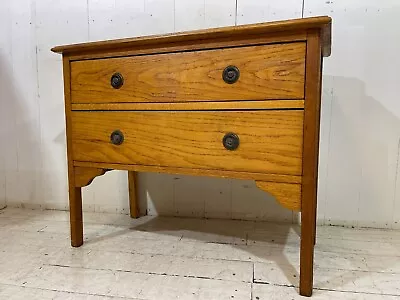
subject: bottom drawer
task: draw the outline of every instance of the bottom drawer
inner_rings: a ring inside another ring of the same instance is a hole
[[[214,169],[236,171],[294,175],[301,175],[302,153],[303,110],[259,110],[257,111],[113,111],[91,111],[87,112],[75,111],[71,112],[72,124],[72,142],[73,160],[78,161],[105,163],[127,164],[204,169]]]

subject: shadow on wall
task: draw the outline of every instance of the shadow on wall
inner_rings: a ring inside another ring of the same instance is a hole
[[[139,189],[141,210],[141,214],[183,217],[209,218],[266,221],[285,222],[289,223],[296,222],[297,218],[297,214],[281,206],[272,196],[258,188],[253,180],[244,180],[217,178],[213,177],[197,176],[172,175],[148,173],[140,173],[139,178]]]
[[[6,207],[6,185],[7,173],[12,169],[10,165],[10,159],[9,154],[11,151],[15,151],[15,143],[9,141],[14,141],[13,137],[7,138],[10,134],[12,126],[11,125],[16,121],[11,118],[13,110],[13,106],[9,103],[12,98],[13,92],[7,84],[11,83],[7,79],[9,78],[11,62],[6,61],[6,54],[5,56],[0,48],[0,117],[0,185],[0,208]]]
[[[400,219],[400,198],[395,194],[398,169],[400,130],[400,122],[398,117],[382,105],[381,101],[369,96],[364,82],[356,78],[332,76],[323,76],[324,84],[323,103],[321,115],[321,133],[318,204],[322,209],[320,224],[326,224],[381,228],[390,228],[398,226]],[[198,177],[143,173],[139,177],[141,214],[193,217],[272,221],[298,223],[299,215],[282,207],[270,196],[256,187],[253,181],[234,180],[205,177]]]
[[[6,203],[12,203],[13,206],[23,206],[32,204],[33,207],[42,207],[39,203],[43,203],[43,191],[41,167],[41,150],[40,146],[41,142],[38,115],[38,109],[34,89],[35,85],[29,76],[29,71],[25,74],[16,74],[12,66],[16,69],[20,67],[30,68],[30,65],[21,66],[23,62],[13,62],[11,55],[9,57],[5,56],[0,56],[0,89],[1,93],[0,104],[0,154],[4,160],[4,166],[2,167],[0,179],[5,181],[5,188],[4,199]]]
[[[381,104],[381,101],[369,96],[364,82],[356,78],[351,78],[332,76],[324,76],[324,93],[321,122],[321,137],[319,175],[320,203],[324,208],[325,224],[385,228],[392,228],[400,218],[400,199],[396,199],[395,193],[398,168],[398,163],[400,132],[400,122],[398,117]]]

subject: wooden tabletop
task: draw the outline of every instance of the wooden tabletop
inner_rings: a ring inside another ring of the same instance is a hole
[[[310,29],[320,29],[323,37],[323,55],[326,57],[330,55],[331,50],[331,18],[327,16],[316,17],[263,23],[244,25],[216,28],[175,33],[160,35],[155,35],[139,37],[93,42],[67,45],[54,47],[50,50],[57,53],[83,53],[93,51],[103,51],[115,48],[123,48],[136,47],[175,43],[201,40],[243,36],[253,35],[268,34],[283,32],[291,32],[302,31]]]

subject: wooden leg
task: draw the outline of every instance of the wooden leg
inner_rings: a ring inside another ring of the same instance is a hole
[[[139,218],[140,215],[139,208],[138,190],[137,183],[137,172],[133,171],[128,171],[128,177],[129,191],[130,211],[130,216],[133,218]]]
[[[322,63],[321,54],[321,42],[318,31],[310,31],[307,35],[307,42],[305,98],[304,119],[303,142],[302,190],[301,211],[301,238],[300,261],[300,294],[303,296],[311,296],[313,288],[313,271],[314,249],[316,230],[317,185],[318,180],[319,128],[320,102],[321,94],[320,88]]]
[[[70,164],[69,175],[69,192],[70,214],[71,242],[72,247],[80,247],[83,243],[83,224],[82,205],[82,201],[81,188],[88,185],[92,182],[95,177],[103,175],[108,170],[104,169],[93,168],[79,167],[74,167]]]
[[[308,211],[308,209],[304,208],[301,215],[301,238],[300,261],[300,295],[305,296],[311,296],[313,288],[313,271],[314,249],[314,245],[315,219],[313,215],[312,209]]]
[[[80,247],[83,243],[83,226],[82,207],[82,203],[81,188],[71,186],[69,192],[70,214],[70,219],[71,241],[71,245],[74,247]]]

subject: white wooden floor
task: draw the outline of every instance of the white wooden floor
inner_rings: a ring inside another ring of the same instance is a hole
[[[305,299],[297,295],[299,272],[299,227],[288,225],[243,221],[211,220],[145,217],[135,220],[123,215],[85,213],[85,245],[74,249],[69,246],[68,213],[58,211],[41,211],[18,209],[0,210],[0,299],[91,299],[185,299],[248,299]],[[358,230],[335,227],[319,227],[315,261],[315,287],[313,299],[400,299],[400,231]]]

